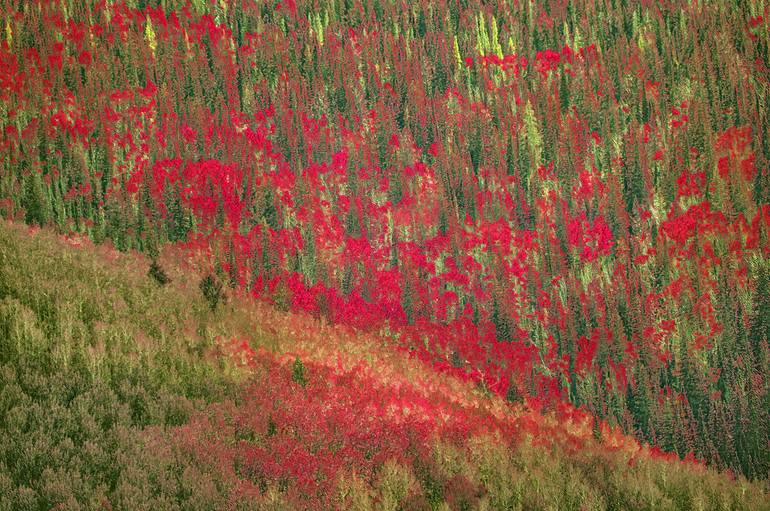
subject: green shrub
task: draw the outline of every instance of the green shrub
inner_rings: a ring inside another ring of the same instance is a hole
[[[148,275],[156,282],[161,285],[165,285],[169,283],[170,279],[164,270],[156,260],[153,260],[150,266],[148,271]]]

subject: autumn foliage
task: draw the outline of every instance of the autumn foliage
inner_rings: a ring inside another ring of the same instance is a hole
[[[569,404],[662,450],[754,478],[766,478],[770,469],[770,124],[768,120],[768,2],[483,1],[426,0],[414,3],[379,0],[313,1],[4,1],[4,37],[0,43],[0,211],[4,216],[154,255],[170,246],[191,271],[216,287],[215,310],[222,291],[380,336],[383,344],[513,404],[544,412]],[[289,478],[310,493],[330,483],[328,474],[301,481],[286,468],[265,464],[287,434],[278,429],[267,446],[239,452],[233,470],[270,473],[270,481]],[[302,438],[302,455],[313,452],[320,472],[347,460],[359,464],[367,448],[356,445],[316,452],[312,438]],[[368,438],[381,434],[355,424],[328,438],[341,442],[355,431]],[[336,400],[311,371],[305,391]],[[408,450],[404,431],[394,430],[391,445]],[[454,480],[458,493],[477,495],[468,481]],[[264,437],[267,426],[263,416],[248,428]],[[337,377],[320,371],[319,380]]]

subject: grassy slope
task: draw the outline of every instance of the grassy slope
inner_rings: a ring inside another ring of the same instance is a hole
[[[761,487],[695,466],[655,459],[635,442],[577,418],[539,416],[521,407],[514,408],[468,384],[439,375],[382,345],[383,341],[304,316],[279,312],[264,305],[231,297],[225,306],[211,312],[197,290],[198,277],[167,259],[172,284],[161,288],[146,276],[147,262],[141,255],[118,253],[107,248],[10,223],[0,224],[0,418],[0,509],[269,509],[330,507],[355,509],[770,509]],[[335,468],[306,482],[299,472],[321,460],[320,469]],[[363,422],[354,410],[386,410]],[[260,465],[260,454],[275,462],[272,469]]]

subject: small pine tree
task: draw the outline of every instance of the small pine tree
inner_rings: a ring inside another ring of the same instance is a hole
[[[209,274],[202,279],[199,286],[212,311],[215,310],[219,302],[223,300],[222,285],[212,274]]]
[[[758,263],[754,272],[754,276],[756,284],[756,288],[753,299],[753,309],[751,312],[751,316],[749,328],[749,341],[751,346],[753,359],[759,371],[763,371],[766,367],[763,367],[762,360],[762,343],[770,341],[770,271],[765,263]]]
[[[501,311],[499,303],[496,297],[493,298],[492,322],[495,328],[495,335],[498,341],[511,341],[511,336],[509,324],[504,312]]]
[[[512,382],[510,382],[506,394],[506,400],[511,403],[520,403],[523,401],[523,397],[517,385]]]
[[[29,224],[45,225],[51,220],[51,208],[45,194],[43,181],[40,175],[33,170],[24,180],[23,186],[22,205],[25,211],[25,222]]]
[[[292,380],[297,383],[303,387],[305,387],[307,383],[307,379],[306,372],[305,368],[302,362],[299,358],[295,358],[292,368]]]

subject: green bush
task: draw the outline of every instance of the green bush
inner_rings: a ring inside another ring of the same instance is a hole
[[[161,285],[165,285],[169,283],[170,279],[164,270],[156,260],[153,260],[148,271],[148,275],[156,282]]]

